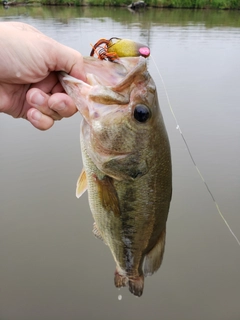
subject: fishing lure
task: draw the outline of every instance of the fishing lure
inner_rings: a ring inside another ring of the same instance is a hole
[[[108,40],[104,38],[98,40],[92,48],[91,53],[90,51],[90,56],[94,56],[96,54],[97,58],[102,60],[106,60],[113,61],[119,59],[117,58],[126,57],[135,57],[142,56],[146,58],[150,55],[150,50],[147,46],[128,39],[123,39],[115,37],[113,37]]]

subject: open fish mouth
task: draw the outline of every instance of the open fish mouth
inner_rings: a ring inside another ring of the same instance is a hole
[[[89,57],[84,57],[84,67],[86,75],[86,83],[76,78],[72,77],[66,73],[62,71],[59,72],[59,79],[65,90],[68,94],[67,87],[67,81],[69,84],[74,83],[84,83],[92,86],[99,85],[109,87],[119,93],[124,86],[129,85],[129,82],[138,74],[143,72],[147,70],[147,63],[145,58],[141,57],[131,57],[123,58],[119,59],[113,63],[113,62],[103,60],[99,60],[95,58]]]

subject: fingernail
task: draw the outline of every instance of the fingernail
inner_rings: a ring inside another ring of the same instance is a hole
[[[42,94],[38,92],[35,92],[30,96],[30,100],[32,104],[38,106],[42,106],[44,103],[46,99],[45,98]]]
[[[61,102],[55,103],[51,106],[49,107],[52,109],[56,111],[61,111],[65,109],[66,108],[66,104],[62,101]]]
[[[31,112],[31,116],[33,120],[39,121],[42,117],[42,113],[37,110],[34,110]]]

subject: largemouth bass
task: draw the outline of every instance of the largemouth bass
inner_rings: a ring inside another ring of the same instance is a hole
[[[87,84],[62,72],[59,77],[64,89],[74,100],[78,109],[83,117],[80,138],[84,168],[78,180],[76,193],[79,198],[87,188],[90,207],[95,221],[93,231],[96,237],[103,240],[109,247],[116,263],[116,268],[114,280],[116,287],[128,286],[131,293],[137,296],[142,296],[144,284],[144,277],[152,274],[158,270],[162,262],[165,244],[166,226],[172,191],[171,160],[169,142],[162,115],[159,106],[156,87],[147,69],[146,59],[142,57],[122,58],[116,62],[102,61],[92,58],[86,58],[84,62],[87,75]]]

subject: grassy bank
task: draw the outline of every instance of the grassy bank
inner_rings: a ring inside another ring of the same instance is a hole
[[[240,0],[145,0],[146,5],[150,7],[171,8],[176,8],[197,9],[235,9],[240,10]],[[43,5],[67,5],[84,6],[88,5],[89,6],[126,6],[130,4],[135,1],[127,0],[36,0],[36,2],[33,0],[16,0],[12,5],[19,3],[28,5],[30,4],[37,3]]]
[[[240,9],[240,0],[144,0],[148,7],[149,6],[153,7],[178,8],[192,8],[196,9],[199,8],[204,9],[202,8],[223,9]],[[86,2],[90,5],[97,5],[116,6],[129,5],[131,2],[131,0],[127,1],[123,0],[86,0]],[[65,1],[67,0],[63,0],[61,1]],[[52,0],[47,0],[50,1]]]

